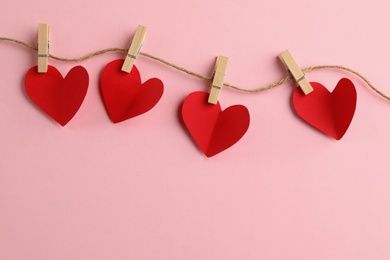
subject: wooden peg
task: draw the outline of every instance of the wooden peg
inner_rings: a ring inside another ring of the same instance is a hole
[[[140,52],[142,45],[144,39],[146,34],[146,27],[141,25],[138,25],[137,29],[132,41],[131,41],[129,49],[125,60],[121,70],[125,72],[130,73],[131,70],[135,60],[138,56]]]
[[[39,24],[38,27],[38,72],[41,73],[46,73],[48,68],[49,47],[49,41],[50,27],[46,24]]]
[[[285,52],[280,53],[278,57],[282,62],[286,69],[290,74],[295,84],[300,87],[304,94],[306,95],[312,92],[314,90],[313,89],[309,82],[305,77],[305,75],[303,71],[299,68],[297,64],[288,50],[283,51]]]
[[[215,104],[218,102],[218,97],[221,90],[223,86],[225,73],[227,66],[228,61],[228,57],[222,56],[218,56],[216,60],[216,61],[212,82],[210,88],[210,92],[208,100],[208,103]]]

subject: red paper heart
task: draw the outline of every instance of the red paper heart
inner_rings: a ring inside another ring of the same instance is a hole
[[[61,125],[64,126],[71,120],[81,106],[87,92],[89,81],[87,70],[81,66],[76,66],[69,71],[65,78],[63,78],[60,72],[54,67],[49,65],[46,73],[38,73],[37,66],[30,68],[25,77],[25,88],[27,93],[31,100],[47,114]]]
[[[118,60],[115,60],[106,65],[102,73],[101,82],[101,91],[105,105],[112,122],[117,123],[142,114],[153,108],[159,101],[163,93],[164,87],[162,81],[157,78],[151,78],[142,84],[139,71],[134,64],[130,73],[122,72],[121,68],[124,62],[123,58]]]
[[[221,152],[235,144],[246,132],[249,126],[250,120],[249,112],[245,106],[240,105],[236,105],[229,107],[222,112],[219,102],[215,105],[207,103],[209,93],[203,92],[193,92],[185,98],[182,108],[182,114],[183,120],[186,126],[196,143],[206,156],[209,157],[213,156]]]
[[[356,106],[357,98],[356,90],[352,82],[346,78],[342,78],[331,94],[324,86],[319,83],[314,82],[310,82],[314,90],[314,91],[307,95],[304,95],[302,91],[298,88],[294,91],[293,98],[293,105],[298,115],[308,123],[321,131],[337,140],[341,139],[347,130],[353,118]]]

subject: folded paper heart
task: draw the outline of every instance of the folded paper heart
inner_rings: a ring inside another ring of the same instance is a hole
[[[87,71],[81,66],[77,66],[71,69],[65,77],[64,79],[60,72],[54,67],[49,65],[46,73],[38,73],[37,66],[30,68],[25,77],[25,90],[32,101],[49,116],[63,126],[65,126],[74,116],[80,107],[86,95],[88,87],[89,79]]]
[[[240,140],[247,130],[250,122],[250,118],[248,110],[245,106],[239,105],[230,106],[222,112],[219,102],[214,105],[207,102],[209,93],[203,92],[193,92],[187,96],[182,105],[182,117],[185,125],[198,146],[207,157],[211,157],[221,152],[230,147]]]
[[[164,87],[162,81],[156,78],[151,78],[142,84],[140,74],[135,64],[129,74],[120,70],[124,62],[123,58],[118,60],[115,60],[106,65],[102,73],[101,80],[101,91],[105,105],[112,122],[117,123],[145,113],[154,107],[160,99],[163,93]]]
[[[310,82],[314,90],[314,91],[307,95],[304,95],[302,91],[298,88],[294,91],[292,101],[296,112],[301,118],[314,127],[337,140],[339,140],[343,137],[351,122],[356,108],[357,96],[356,90],[352,82],[346,78],[342,78],[338,83],[331,94],[324,86],[319,83],[314,82]]]

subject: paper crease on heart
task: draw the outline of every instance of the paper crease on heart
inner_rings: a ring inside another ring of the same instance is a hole
[[[339,141],[344,136],[352,121],[355,112],[357,100],[357,95],[356,90],[352,82],[346,78],[342,78],[337,84],[333,91],[334,92],[329,92],[324,86],[316,82],[311,82],[314,91],[307,95],[304,95],[302,91],[298,88],[294,91],[292,99],[293,101],[293,106],[296,112],[302,119],[315,128]]]
[[[81,66],[73,67],[63,79],[62,74],[54,67],[49,65],[46,73],[38,73],[37,66],[30,68],[26,75],[24,83],[26,92],[30,99],[43,111],[62,126],[65,126],[75,115],[83,102],[87,92],[89,81],[89,77],[85,68]]]
[[[101,92],[106,109],[112,122],[117,123],[138,116],[151,110],[158,102],[162,96],[164,89],[162,81],[157,78],[152,78],[143,83],[141,83],[140,73],[134,64],[130,73],[122,72],[121,68],[124,62],[124,59],[120,59],[109,62],[103,70],[101,78]]]
[[[248,109],[241,105],[234,105],[222,111],[219,102],[214,105],[207,103],[207,98],[209,94],[205,92],[193,92],[187,96],[182,105],[182,116],[184,123],[195,142],[202,151],[207,157],[211,157],[227,149],[239,141],[246,132],[249,126],[250,118]]]

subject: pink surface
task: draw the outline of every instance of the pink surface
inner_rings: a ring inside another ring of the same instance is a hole
[[[137,59],[136,63],[143,80],[156,77],[163,81],[165,90],[160,102],[147,113],[115,125],[108,117],[99,92],[99,80],[104,66],[112,60],[124,57],[124,53],[109,53],[86,61],[69,63],[48,60],[64,75],[75,65],[82,65],[87,69],[90,79],[88,93],[76,116],[63,128],[37,109],[25,93],[23,83],[25,72],[37,63],[36,52],[11,43],[0,42],[0,241],[0,259],[295,259],[299,260],[326,259],[390,259],[390,140],[390,103],[371,91],[361,80],[348,72],[325,70],[306,73],[308,80],[318,82],[326,86],[335,86],[341,77],[349,77],[356,86],[358,99],[354,119],[342,140],[336,141],[307,125],[294,114],[291,104],[292,82],[259,94],[246,94],[224,87],[219,99],[225,108],[234,104],[242,104],[248,108],[251,116],[251,125],[244,137],[231,148],[211,158],[206,158],[196,146],[180,121],[180,105],[190,92],[208,90],[209,82],[197,79],[144,57]],[[51,27],[51,53],[59,56],[76,57],[107,47],[127,47],[138,24],[147,25],[148,31],[142,51],[161,57],[204,75],[210,75],[217,55],[229,56],[225,81],[247,88],[261,87],[280,79],[286,73],[276,55],[288,48],[301,67],[324,64],[348,66],[362,73],[384,92],[390,94],[389,66],[390,40],[388,32],[390,3],[386,1],[237,1],[148,1],[26,1],[1,1],[0,35],[36,44],[38,23],[48,23]]]

